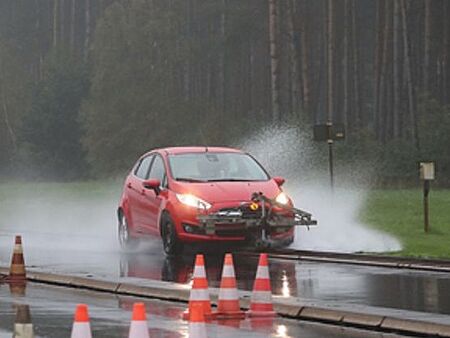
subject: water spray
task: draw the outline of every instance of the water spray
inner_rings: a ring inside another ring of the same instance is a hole
[[[266,127],[241,142],[240,147],[254,155],[268,171],[272,175],[282,175],[288,179],[284,189],[293,199],[295,205],[311,212],[318,219],[319,226],[309,231],[305,229],[296,228],[296,238],[291,247],[298,249],[347,252],[374,252],[397,251],[401,249],[400,243],[392,236],[370,228],[359,221],[359,213],[367,198],[368,186],[361,184],[363,172],[358,164],[353,164],[352,168],[358,173],[357,183],[350,178],[354,177],[351,172],[345,177],[340,179],[340,185],[335,185],[334,194],[330,192],[329,179],[326,168],[320,163],[326,163],[326,154],[321,153],[313,143],[311,135],[294,127],[282,126],[280,127]],[[370,181],[368,176],[364,181]]]

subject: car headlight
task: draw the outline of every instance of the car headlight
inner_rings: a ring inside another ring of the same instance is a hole
[[[287,205],[288,204],[290,200],[288,196],[283,192],[281,192],[275,199],[276,202],[283,205]]]
[[[183,204],[187,206],[193,207],[199,209],[207,210],[207,209],[211,208],[211,204],[191,194],[176,194],[177,199]]]

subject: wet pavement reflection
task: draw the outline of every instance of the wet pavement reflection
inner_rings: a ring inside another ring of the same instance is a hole
[[[120,277],[135,277],[149,279],[154,279],[179,283],[186,284],[190,283],[192,279],[193,267],[195,259],[195,255],[186,255],[182,257],[166,257],[163,261],[161,267],[156,264],[152,254],[124,254],[120,256]],[[296,276],[296,268],[297,264],[289,261],[276,261],[274,260],[270,262],[270,269],[272,284],[272,289],[274,294],[286,297],[298,295]],[[255,278],[258,261],[258,257],[244,257],[235,252],[234,257],[235,272],[237,278],[238,288],[242,290],[252,290],[254,278]],[[205,254],[205,266],[210,287],[219,287],[223,263],[223,255],[211,255]]]
[[[283,260],[270,260],[270,272],[273,294],[282,297],[299,297],[303,299],[351,303],[436,313],[450,314],[450,274],[381,268],[377,268],[337,264],[302,262]],[[134,277],[176,282],[186,284],[191,282],[194,260],[194,255],[172,258],[165,258],[158,267],[153,254],[129,254],[120,256],[120,277]],[[257,257],[251,257],[235,254],[234,262],[239,289],[251,291],[257,268]],[[211,287],[219,287],[223,260],[223,255],[206,255],[205,262],[208,280]]]
[[[450,314],[450,274],[414,271],[405,269],[378,268],[352,265],[275,260],[270,259],[270,271],[273,293],[278,297],[299,297],[306,301],[337,302],[348,305],[356,304],[446,314]],[[25,237],[24,251],[27,267],[40,271],[87,276],[94,276],[107,279],[130,278],[139,278],[168,281],[185,284],[191,283],[195,252],[189,252],[180,257],[168,258],[163,254],[160,242],[156,241],[136,252],[122,254],[117,250],[84,250],[64,249],[55,244],[56,247],[41,245],[28,245]],[[257,258],[234,253],[234,260],[239,290],[252,290],[257,264]],[[211,287],[219,287],[224,253],[213,250],[205,250],[205,260],[208,280]],[[0,239],[0,265],[7,266],[11,258],[12,240]],[[48,242],[44,237],[42,243]]]

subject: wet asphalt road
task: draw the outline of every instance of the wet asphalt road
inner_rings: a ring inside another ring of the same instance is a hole
[[[270,270],[273,293],[280,297],[297,296],[306,301],[315,301],[346,304],[350,306],[354,304],[445,314],[450,315],[450,274],[444,273],[423,272],[401,269],[380,268],[338,264],[287,261],[288,260],[270,260]],[[54,240],[55,235],[41,234],[33,236],[32,243],[27,242],[27,237],[24,238],[25,257],[27,266],[44,271],[99,277],[115,280],[121,277],[163,280],[186,284],[191,281],[194,257],[191,252],[175,259],[165,258],[158,240],[136,252],[122,255],[119,250],[100,246],[96,248],[85,243],[94,240],[75,236],[70,241],[59,242]],[[238,286],[241,290],[251,290],[257,266],[257,257],[245,257],[237,252],[234,257]],[[219,287],[224,254],[210,249],[205,255],[207,275],[211,287]],[[0,235],[0,264],[5,266],[9,264],[13,240],[12,234]]]
[[[188,337],[188,323],[180,319],[181,313],[186,309],[184,304],[141,299],[130,297],[118,296],[102,293],[29,283],[25,289],[11,289],[8,285],[0,284],[0,338],[11,337],[15,313],[14,304],[29,304],[31,311],[32,320],[37,337],[69,337],[72,324],[74,310],[77,303],[88,303],[92,329],[94,337],[127,337],[133,303],[137,301],[144,301],[146,305],[149,328],[151,337],[165,337],[169,338]],[[366,337],[370,338],[393,337],[399,336],[391,334],[384,334],[355,329],[299,321],[279,318],[274,319],[231,321],[219,323],[215,322],[207,325],[208,337],[265,337],[269,336],[282,338],[295,337],[309,338],[324,337]]]
[[[450,314],[450,274],[411,271],[337,264],[302,262],[298,262],[283,260],[270,260],[270,271],[273,294],[282,297],[289,297],[293,296],[312,301],[317,300],[324,302],[339,302],[445,314]],[[181,283],[187,283],[191,280],[193,256],[181,259],[168,259],[158,260],[154,254],[130,254],[121,256],[120,274],[124,277],[135,277],[166,280]],[[239,288],[245,290],[252,290],[257,264],[257,257],[241,256],[235,253],[235,265]],[[206,266],[208,278],[211,286],[219,288],[223,257],[219,255],[206,257]]]

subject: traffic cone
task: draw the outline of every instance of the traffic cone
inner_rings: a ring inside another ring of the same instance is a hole
[[[75,314],[74,321],[71,334],[71,338],[92,338],[91,330],[89,320],[88,309],[87,305],[83,304],[78,304],[76,308]]]
[[[260,256],[256,276],[254,283],[250,307],[248,314],[251,317],[270,317],[276,315],[273,308],[272,299],[271,285],[269,273],[268,264],[267,254],[263,253]]]
[[[194,304],[201,304],[205,318],[210,319],[213,317],[211,307],[210,297],[208,289],[208,282],[206,276],[204,257],[202,254],[197,254],[196,257],[194,270],[193,277],[193,283],[191,291],[189,301],[188,310],[183,313],[183,319],[188,320],[191,311]]]
[[[129,338],[149,338],[149,332],[146,315],[145,304],[143,303],[134,303],[133,308],[132,319],[129,332]]]
[[[244,318],[245,314],[240,308],[239,302],[239,298],[237,290],[235,274],[233,263],[233,259],[231,254],[226,254],[225,257],[219,293],[218,301],[217,318],[221,319],[226,318]]]
[[[13,283],[26,281],[26,275],[24,259],[23,252],[22,244],[22,240],[21,236],[15,236],[15,243],[12,256],[9,276],[8,276],[7,280]]]
[[[13,338],[34,338],[33,325],[31,321],[30,310],[28,305],[17,305],[16,317],[14,327]]]
[[[197,302],[198,303],[193,303],[190,309],[189,324],[189,338],[206,338],[207,336],[205,320],[204,312],[204,308],[202,304]]]

